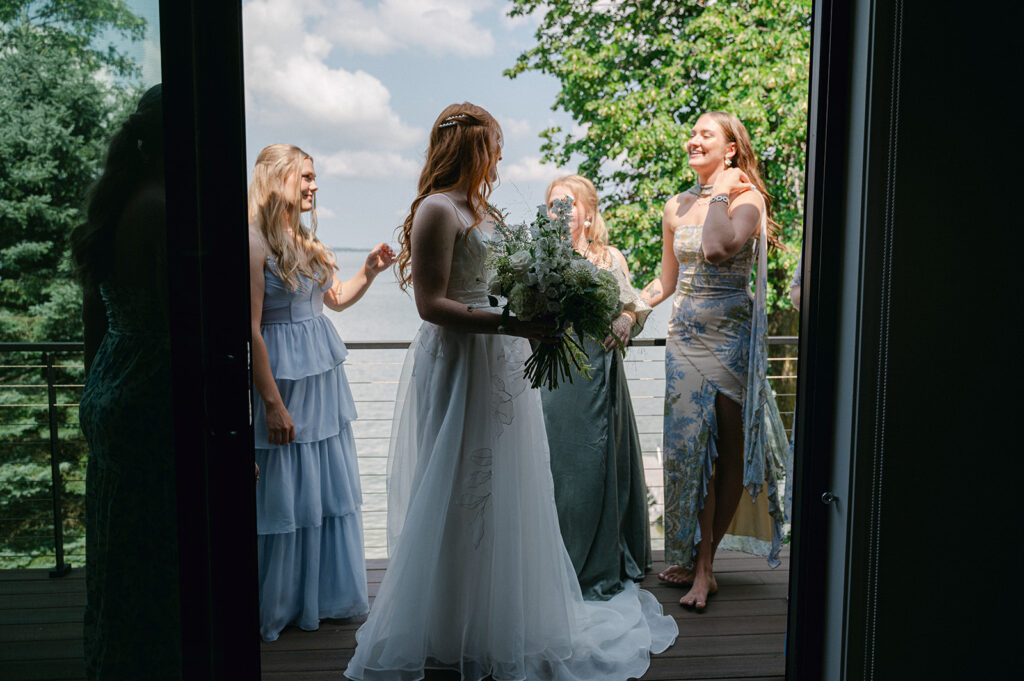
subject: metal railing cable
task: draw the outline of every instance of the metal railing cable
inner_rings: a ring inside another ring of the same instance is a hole
[[[0,534],[0,568],[49,566],[54,577],[66,574],[73,564],[84,565],[84,478],[87,450],[76,413],[84,382],[81,343],[0,343]],[[383,557],[386,550],[386,462],[395,397],[405,353],[411,341],[354,341],[346,343],[351,353],[344,365],[360,417],[353,424],[364,501],[363,510],[367,557]],[[652,532],[657,549],[660,545],[664,487],[661,474],[664,383],[664,338],[634,339],[624,361],[642,446],[650,498]],[[769,374],[787,430],[795,411],[796,365],[796,337],[769,337]]]

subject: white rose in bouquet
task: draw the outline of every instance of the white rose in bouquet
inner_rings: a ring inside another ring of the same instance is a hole
[[[532,256],[528,250],[519,250],[509,257],[509,263],[513,270],[518,273],[524,273],[529,267],[532,260]]]

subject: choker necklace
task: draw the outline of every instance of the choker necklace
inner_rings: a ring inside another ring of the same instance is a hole
[[[688,192],[700,197],[706,197],[711,195],[714,184],[703,185],[698,184],[689,188]]]

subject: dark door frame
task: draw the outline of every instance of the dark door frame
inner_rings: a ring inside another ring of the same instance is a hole
[[[841,160],[845,157],[849,126],[851,56],[847,47],[850,43],[852,23],[850,2],[817,0],[812,15],[812,44],[803,250],[804,260],[796,416],[792,534],[787,641],[787,679],[820,679],[823,661],[826,578],[825,574],[827,517],[820,495],[829,490],[832,460],[825,454],[831,451],[837,404],[835,367],[838,360],[839,315],[834,302],[839,300],[841,278],[835,268],[842,264],[843,236],[835,227],[843,224],[846,209],[842,201],[847,177]]]
[[[164,89],[168,243],[176,463],[178,480],[182,639],[185,679],[258,679],[259,659],[256,531],[249,357],[250,335],[244,106],[240,2],[204,2],[200,0],[165,0],[160,3],[161,52]]]

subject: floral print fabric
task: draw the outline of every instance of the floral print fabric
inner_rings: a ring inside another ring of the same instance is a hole
[[[744,407],[744,488],[755,503],[763,492],[767,499],[754,504],[741,502],[735,519],[721,546],[767,556],[770,564],[777,565],[782,539],[782,516],[780,484],[788,455],[784,432],[766,376],[765,325],[766,258],[764,254],[765,228],[762,224],[761,239],[752,239],[735,257],[714,266],[705,260],[701,245],[701,225],[682,225],[675,229],[673,248],[679,263],[679,277],[666,343],[666,390],[664,428],[665,491],[665,547],[667,563],[692,567],[700,537],[698,514],[702,510],[717,459],[715,399],[719,391]],[[756,296],[750,295],[749,284],[755,256],[759,256]]]

